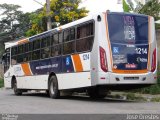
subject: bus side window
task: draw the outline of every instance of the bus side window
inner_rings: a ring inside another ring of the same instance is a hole
[[[41,39],[36,39],[38,40],[33,41],[33,50],[39,49],[40,47],[40,43]]]
[[[66,42],[70,40],[70,33],[69,29],[65,30],[64,31],[63,39],[65,43]]]
[[[26,62],[31,61],[31,52],[27,53],[25,53],[23,58],[23,62]]]
[[[24,52],[28,52],[30,48],[29,47],[29,43],[26,43],[24,46]]]
[[[61,55],[61,43],[60,45],[56,45],[51,48],[51,57],[57,56]]]
[[[17,54],[17,46],[13,47],[12,46],[11,54],[12,56]]]
[[[29,49],[28,51],[32,51],[33,49],[33,42],[29,42],[28,44],[30,45],[28,45]]]
[[[35,50],[37,51],[33,51],[32,54],[32,60],[36,60],[40,59],[40,50]]]
[[[41,49],[41,57],[42,59],[47,58],[51,57],[50,56],[50,47],[46,47],[43,49]]]
[[[17,64],[17,56],[12,56],[11,61],[12,66],[13,65]]]
[[[70,40],[75,40],[75,28],[71,28],[70,31]]]
[[[21,54],[17,56],[17,63],[19,63],[23,62],[24,56],[25,55]]]
[[[62,43],[63,41],[63,32],[59,32],[58,36],[59,34],[59,43]]]
[[[54,33],[51,37],[51,45],[53,45],[58,44],[58,33]]]
[[[41,44],[41,48],[47,47],[50,46],[50,36],[46,36],[42,38]]]
[[[24,45],[22,44],[23,45],[19,45],[18,48],[18,54],[20,54],[24,52]]]
[[[77,30],[77,36],[76,47],[76,51],[79,52],[88,51],[92,49],[93,41],[93,37],[94,39],[93,34],[93,22],[89,23],[87,23],[78,27]]]
[[[74,28],[70,28],[72,29],[68,29],[64,31],[64,39],[63,48],[63,52],[64,56],[66,54],[73,54],[75,51],[75,39],[74,35],[75,37],[74,32]]]

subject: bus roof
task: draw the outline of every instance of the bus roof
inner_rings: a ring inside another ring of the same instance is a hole
[[[21,44],[31,41],[35,41],[33,40],[38,38],[36,37],[42,37],[48,34],[50,34],[56,31],[59,31],[63,29],[71,27],[75,25],[77,25],[84,22],[94,19],[94,16],[101,15],[102,13],[101,11],[101,13],[97,14],[99,13],[93,15],[87,16],[78,20],[74,21],[58,27],[50,30],[48,31],[46,31],[42,33],[32,36],[28,38],[18,40],[14,41],[8,42],[5,43],[5,49],[10,47],[15,46],[19,44]],[[108,12],[111,14],[127,14],[141,16],[148,16],[146,15],[133,13],[121,12]],[[102,12],[104,13],[106,12]]]

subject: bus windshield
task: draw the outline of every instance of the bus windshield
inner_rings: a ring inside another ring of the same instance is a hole
[[[109,35],[112,51],[113,64],[113,68],[121,70],[145,70],[147,69],[148,55],[149,42],[148,37],[148,16],[140,15],[127,14],[123,14],[109,13],[107,17],[108,23]]]
[[[139,44],[148,43],[148,17],[146,16],[139,16],[127,14],[109,14],[108,16],[108,20],[109,34],[111,42],[118,43],[128,43]]]

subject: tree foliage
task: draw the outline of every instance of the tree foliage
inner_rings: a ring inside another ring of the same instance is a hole
[[[28,30],[29,26],[28,25],[29,21],[30,21],[28,17],[29,15],[29,13],[23,14],[23,12],[19,10],[20,6],[11,4],[0,4],[0,8],[1,12],[0,15],[1,15],[0,26],[0,41],[4,41],[4,42],[8,41],[13,40],[22,36],[24,36],[24,33]]]
[[[29,17],[31,22],[30,25],[31,23],[31,28],[27,30],[29,31],[26,32],[26,36],[30,36],[40,33],[44,31],[45,26],[41,26],[44,24],[43,19],[44,19],[42,15],[40,14],[41,10],[37,10],[37,11],[30,13]]]
[[[51,0],[50,8],[51,10],[49,15],[46,14],[46,5],[44,6],[42,11],[38,13],[34,14],[34,12],[31,16],[33,17],[31,17],[32,25],[31,29],[27,32],[27,36],[30,36],[47,30],[47,17],[50,16],[51,18],[52,24],[52,28],[54,28],[58,26],[59,25],[63,25],[65,24],[81,18],[86,16],[88,12],[89,11],[84,8],[79,8],[79,4],[81,3],[81,0]]]
[[[124,12],[130,12],[131,9],[129,5],[127,4],[125,0],[123,0],[123,8]]]
[[[154,20],[159,20],[160,18],[160,2],[157,0],[151,0],[149,1],[145,4],[144,5],[140,2],[136,0],[136,2],[135,0],[136,4],[135,8],[134,5],[132,1],[130,0],[128,2],[129,9],[130,7],[129,12],[131,12],[143,14],[149,15],[154,17],[156,19]],[[156,25],[156,28],[160,28],[160,26],[158,25]],[[124,1],[126,0],[122,0]],[[125,9],[124,10],[125,12]]]

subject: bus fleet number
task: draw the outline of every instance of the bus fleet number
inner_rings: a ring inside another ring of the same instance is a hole
[[[147,48],[136,48],[135,50],[137,54],[147,54]]]

